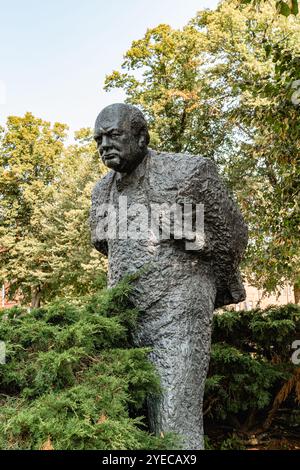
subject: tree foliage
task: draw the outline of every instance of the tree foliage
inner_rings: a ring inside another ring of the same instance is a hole
[[[225,83],[236,101],[233,105],[230,118],[235,122],[241,142],[235,151],[225,159],[225,173],[242,206],[249,224],[251,238],[248,252],[247,277],[252,283],[271,292],[287,281],[294,284],[296,293],[299,282],[299,254],[300,250],[298,233],[299,221],[299,148],[300,140],[299,101],[295,101],[295,81],[299,75],[300,31],[300,19],[278,17],[272,6],[266,5],[258,13],[248,10],[238,11],[234,8],[235,2],[225,2],[216,14],[206,15],[198,14],[198,26],[207,28],[207,32],[214,41],[210,41],[210,55],[219,62],[216,68],[211,67],[212,79],[221,76],[221,91]]]
[[[277,14],[275,5],[263,3],[258,11],[248,6],[240,10],[238,0],[224,0],[215,11],[202,10],[181,30],[174,30],[166,25],[161,25],[146,32],[144,38],[133,42],[132,46],[126,53],[122,66],[123,72],[115,71],[107,77],[105,89],[120,87],[125,90],[128,102],[138,105],[149,117],[153,145],[162,150],[200,154],[212,158],[217,162],[228,184],[237,197],[250,228],[250,241],[245,271],[251,283],[268,291],[273,291],[287,281],[294,284],[296,293],[300,278],[299,265],[299,158],[300,138],[298,89],[296,81],[299,77],[300,21],[298,16],[286,18]]]
[[[28,113],[23,117],[9,117],[0,142],[0,196],[1,202],[0,225],[0,247],[1,251],[0,272],[1,280],[9,283],[10,294],[19,293],[22,301],[26,304],[30,301],[33,307],[39,305],[42,299],[46,301],[56,295],[81,295],[89,292],[103,281],[105,263],[91,247],[88,220],[92,186],[103,170],[96,157],[96,149],[89,129],[83,129],[77,133],[77,142],[68,148],[64,144],[66,126],[57,123],[52,126]]]
[[[133,42],[131,48],[126,52],[122,66],[123,72],[115,71],[106,77],[105,89],[120,88],[126,90],[127,102],[140,106],[146,115],[150,126],[152,144],[158,149],[166,151],[198,153],[212,157],[217,149],[222,146],[228,134],[227,127],[231,125],[224,114],[221,100],[215,98],[214,84],[206,78],[206,56],[198,52],[204,49],[205,36],[190,24],[181,30],[175,30],[164,23],[154,28],[148,30],[143,38]]]
[[[85,297],[75,303],[59,300],[29,312],[20,308],[1,310],[0,339],[6,343],[6,363],[0,367],[0,448],[5,449],[103,449],[164,449],[181,448],[175,436],[169,435],[154,437],[147,430],[144,404],[147,396],[159,394],[160,389],[158,379],[148,359],[148,350],[132,348],[132,337],[139,314],[128,301],[132,287],[130,281],[124,280],[111,290],[104,289],[96,295]],[[293,305],[248,312],[224,312],[214,317],[212,354],[205,395],[204,408],[207,431],[212,421],[216,429],[225,424],[232,429],[246,432],[256,427],[268,429],[282,403],[292,412],[297,409],[300,398],[299,367],[291,363],[292,342],[300,336],[300,308]],[[227,440],[221,447],[226,449],[238,444]]]
[[[207,420],[215,423],[224,421],[238,430],[249,431],[252,427],[268,429],[279,407],[283,402],[291,412],[299,408],[300,398],[299,366],[293,364],[291,358],[293,353],[292,344],[299,337],[300,329],[300,307],[290,304],[282,307],[270,307],[262,311],[258,309],[251,311],[234,312],[228,311],[214,317],[213,343],[209,374],[206,387],[205,403],[204,407]]]
[[[296,16],[299,12],[299,4],[298,0],[272,0],[276,7],[277,12],[282,15],[286,17],[290,15],[294,15]],[[247,5],[252,5],[257,8],[259,8],[261,4],[268,2],[270,3],[270,0],[240,0],[240,3],[242,6]]]
[[[159,393],[159,381],[147,357],[147,350],[131,348],[130,331],[135,325],[137,314],[128,301],[130,285],[125,281],[113,290],[103,290],[96,296],[83,299],[81,303],[76,305],[61,300],[30,312],[19,308],[2,311],[4,318],[0,322],[0,339],[6,341],[7,361],[0,369],[1,415],[0,424],[0,449],[62,449],[66,450],[91,449],[103,450],[116,449],[160,449],[173,448],[175,441],[171,436],[154,438],[147,431],[144,421],[140,416],[146,395]]]

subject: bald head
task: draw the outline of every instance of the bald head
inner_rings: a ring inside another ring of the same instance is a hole
[[[99,152],[105,165],[114,170],[123,173],[130,173],[143,159],[147,152],[147,146],[149,142],[149,135],[146,121],[141,111],[132,105],[118,103],[105,107],[99,114],[96,120],[94,137],[98,147]]]

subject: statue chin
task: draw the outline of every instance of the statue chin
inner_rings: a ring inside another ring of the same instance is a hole
[[[115,157],[107,159],[104,160],[104,164],[109,168],[118,171],[122,168],[122,164],[119,157]]]
[[[122,173],[131,173],[133,170],[137,165],[129,164],[132,162],[122,161],[119,157],[115,157],[107,160],[104,162],[107,167],[117,172]]]

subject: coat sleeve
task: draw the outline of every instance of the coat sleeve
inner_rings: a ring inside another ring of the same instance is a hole
[[[178,193],[177,201],[182,203],[186,202],[201,203],[204,207],[204,249],[199,251],[199,256],[204,255],[211,260],[216,278],[217,288],[216,308],[233,303],[237,303],[245,299],[245,293],[238,267],[247,245],[248,237],[247,227],[236,203],[229,194],[217,171],[216,164],[207,158],[195,157],[198,161],[189,178]]]

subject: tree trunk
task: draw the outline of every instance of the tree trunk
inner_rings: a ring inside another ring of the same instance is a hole
[[[36,286],[38,287],[32,287],[31,292],[32,290],[31,299],[31,308],[39,308],[41,304],[41,295],[42,295],[40,286]]]
[[[294,284],[294,300],[295,304],[300,304],[300,282],[299,284],[298,282]]]

